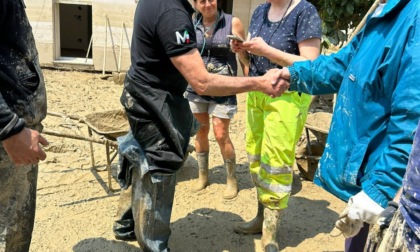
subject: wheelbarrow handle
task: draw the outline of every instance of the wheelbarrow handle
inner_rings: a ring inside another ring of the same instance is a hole
[[[57,117],[69,118],[74,120],[78,120],[79,121],[84,122],[84,119],[80,117],[72,115],[68,115],[61,113],[49,111],[48,110],[47,115],[49,115]]]
[[[97,143],[107,145],[114,147],[118,147],[118,145],[116,142],[108,140],[94,138],[90,137],[86,137],[78,135],[65,133],[54,131],[47,129],[44,128],[42,132],[42,134],[50,135],[60,137],[64,137],[78,140],[82,140]]]

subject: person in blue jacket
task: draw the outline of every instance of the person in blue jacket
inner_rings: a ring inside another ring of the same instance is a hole
[[[402,182],[412,145],[414,129],[420,116],[420,1],[406,0],[382,0],[375,13],[369,16],[363,29],[352,41],[338,52],[327,56],[323,55],[312,61],[302,61],[282,70],[282,77],[290,83],[290,90],[313,94],[337,93],[337,99],[325,150],[319,165],[314,182],[341,199],[348,202],[347,208],[342,213],[335,225],[346,238],[345,251],[362,251],[367,238],[369,224],[373,224],[388,202],[393,199]]]

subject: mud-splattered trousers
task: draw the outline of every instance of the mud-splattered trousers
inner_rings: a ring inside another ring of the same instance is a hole
[[[0,5],[0,136],[0,142],[19,132],[25,127],[31,128],[39,131],[43,128],[40,123],[46,116],[46,92],[31,27],[25,12],[23,0],[1,0]],[[29,250],[34,222],[36,186],[38,166],[17,166],[12,163],[1,144],[0,149],[0,252],[24,252]]]
[[[117,215],[118,220],[114,224],[114,233],[118,232],[122,235],[128,236],[134,231],[135,235],[130,238],[136,238],[143,251],[148,252],[162,251],[163,252],[169,251],[168,242],[171,233],[170,226],[170,222],[176,183],[176,174],[155,174],[147,173],[142,178],[139,169],[133,169],[132,177],[133,181],[132,185],[127,190],[122,190]],[[120,232],[125,229],[125,234]]]
[[[125,89],[121,97],[121,101],[125,108],[132,132],[132,136],[127,135],[123,142],[119,140],[119,153],[127,158],[129,162],[122,162],[122,168],[130,167],[126,181],[131,182],[131,196],[125,194],[130,194],[130,189],[123,192],[120,203],[117,219],[114,225],[114,235],[119,236],[129,237],[133,224],[136,238],[143,251],[169,251],[168,242],[171,233],[170,222],[176,182],[176,172],[182,165],[187,154],[187,149],[193,126],[193,117],[187,100],[182,96],[163,90],[154,89],[143,83],[135,83],[128,74],[126,78]],[[134,158],[124,154],[125,148],[132,149]]]
[[[401,197],[400,210],[405,222],[405,231],[404,235],[408,250],[411,251],[420,251],[420,120],[417,126],[412,149],[409,159],[405,176],[404,177],[402,185],[403,190]]]
[[[383,239],[380,244],[378,249],[374,251],[381,252],[392,252],[396,251],[401,252],[416,251],[420,251],[420,243],[419,245],[420,240],[416,237],[414,232],[410,228],[407,224],[402,215],[399,208],[395,213],[393,218],[389,226],[384,235]],[[411,248],[407,247],[407,241],[410,240]]]
[[[250,166],[250,172],[257,189],[258,198],[261,203],[271,209],[282,209],[286,208],[291,191],[293,166],[295,159],[295,146],[301,134],[307,116],[307,112],[310,102],[310,96],[296,92],[288,92],[277,98],[272,98],[260,92],[250,92],[247,96],[247,114],[246,149]]]
[[[14,165],[8,157],[4,149],[0,146],[0,251],[15,252],[29,251],[34,223],[36,196],[36,192],[38,165],[18,166]]]
[[[171,231],[169,227],[175,189],[175,173],[171,174],[165,174],[157,172],[151,173],[144,152],[131,132],[126,135],[118,138],[120,158],[120,170],[118,176],[120,184],[123,189],[120,197],[117,215],[117,221],[115,221],[113,229],[116,236],[123,239],[137,239],[141,248],[145,251],[169,251],[168,246],[168,242]]]

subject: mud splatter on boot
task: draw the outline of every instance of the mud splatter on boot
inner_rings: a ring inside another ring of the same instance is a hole
[[[208,175],[209,157],[209,153],[207,152],[203,152],[201,153],[197,153],[197,156],[199,175],[198,181],[197,181],[193,190],[193,191],[197,192],[204,189],[208,186]]]
[[[271,209],[264,207],[264,220],[263,225],[262,236],[261,240],[263,248],[265,252],[278,252],[279,248],[277,240],[277,234],[279,222],[281,214],[281,210]]]
[[[226,199],[232,199],[236,197],[237,197],[238,193],[237,181],[236,176],[236,163],[235,159],[227,159],[226,161],[225,159],[225,164],[227,175],[227,179],[226,188],[223,194],[223,198]]]

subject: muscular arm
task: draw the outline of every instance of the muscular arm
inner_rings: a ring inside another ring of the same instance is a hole
[[[277,96],[287,89],[288,85],[277,85],[279,70],[274,70],[267,73],[266,75],[258,77],[231,77],[208,73],[204,66],[204,64],[197,49],[191,49],[189,52],[179,56],[171,57],[171,60],[174,65],[186,79],[193,89],[200,95],[223,96],[231,95],[244,92],[253,91],[260,91],[273,96]]]

